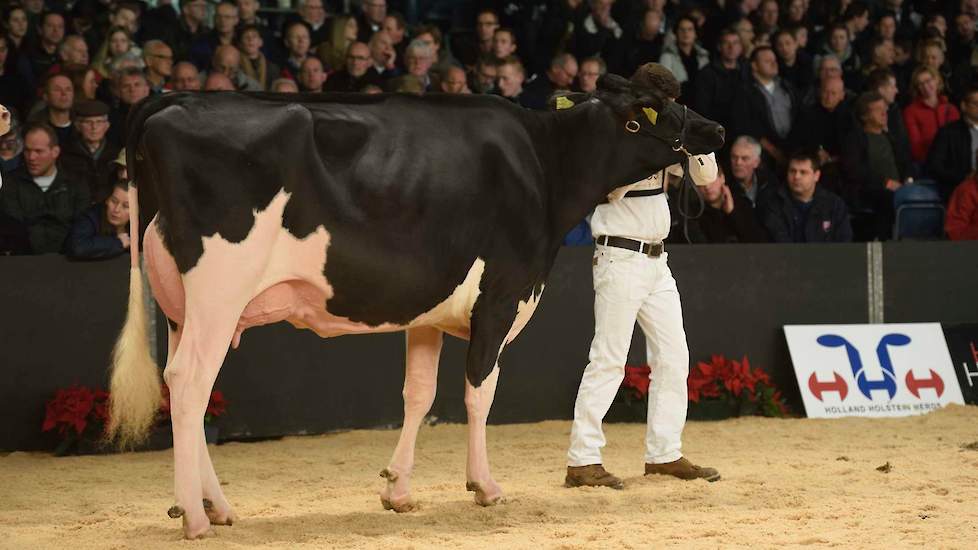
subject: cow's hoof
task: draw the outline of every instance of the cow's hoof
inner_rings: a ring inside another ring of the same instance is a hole
[[[218,510],[210,499],[202,499],[205,513],[210,521],[211,525],[217,525],[232,526],[235,521],[237,521],[237,517],[230,508],[224,511]]]
[[[187,515],[183,514],[183,526],[184,538],[188,540],[193,540],[205,538],[213,536],[215,534],[206,515],[202,519],[191,521],[189,520]]]
[[[478,482],[471,481],[466,483],[466,490],[475,493],[474,499],[477,504],[485,507],[494,506],[498,504],[503,504],[505,501],[503,497],[502,490],[492,481],[491,486],[485,488]]]
[[[381,495],[381,502],[385,510],[392,510],[397,513],[407,513],[415,511],[419,509],[418,504],[409,498],[402,500],[392,500]]]

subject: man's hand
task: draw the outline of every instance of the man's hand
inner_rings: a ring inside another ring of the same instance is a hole
[[[901,188],[903,185],[902,183],[896,180],[891,179],[887,179],[885,183],[886,189],[890,191],[895,191]]]
[[[391,70],[395,68],[396,55],[396,50],[392,49],[390,53],[387,55],[387,59],[385,65],[386,70]]]
[[[728,186],[724,183],[722,187],[722,204],[721,208],[725,215],[730,215],[734,209],[734,203],[733,199],[732,194]]]
[[[117,237],[122,244],[124,249],[130,249],[130,238],[129,234],[124,232],[117,233]]]

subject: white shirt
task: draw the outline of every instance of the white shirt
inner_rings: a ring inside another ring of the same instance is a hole
[[[658,173],[632,184],[617,188],[608,195],[609,202],[596,207],[591,219],[591,227],[593,236],[619,236],[647,242],[661,242],[668,236],[671,225],[671,218],[665,193],[651,196],[623,198],[626,192],[636,190],[662,189],[663,185],[662,178],[666,173],[682,177],[683,171],[679,164],[675,164]],[[695,184],[701,186],[707,185],[717,178],[717,167],[714,153],[706,155],[695,155],[690,160],[690,176]]]
[[[49,176],[42,176],[34,177],[33,180],[41,189],[41,190],[45,192],[49,189],[57,175],[57,170],[55,170],[53,174]]]

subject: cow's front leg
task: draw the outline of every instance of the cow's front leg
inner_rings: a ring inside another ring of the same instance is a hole
[[[511,329],[517,312],[517,301],[503,298],[488,291],[479,297],[473,310],[470,343],[467,356],[465,399],[468,422],[468,452],[466,489],[475,492],[475,501],[482,506],[489,506],[499,503],[502,498],[502,490],[491,476],[486,441],[486,424],[493,400],[499,372],[498,361],[506,336]]]
[[[488,376],[477,389],[466,379],[465,400],[468,416],[468,456],[466,472],[467,476],[466,489],[475,492],[475,502],[483,506],[491,506],[500,502],[503,495],[502,490],[492,477],[490,471],[486,438],[486,421],[493,401],[499,370],[497,364]]]
[[[404,421],[398,442],[389,465],[380,474],[388,481],[380,493],[381,504],[388,510],[392,509],[397,512],[406,512],[414,510],[417,504],[410,498],[410,477],[414,464],[414,452],[419,428],[423,419],[430,409],[436,393],[438,363],[443,340],[443,333],[438,329],[431,327],[422,327],[406,330],[406,371],[403,391],[404,409]]]

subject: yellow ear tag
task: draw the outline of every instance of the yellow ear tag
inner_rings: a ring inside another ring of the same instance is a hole
[[[561,96],[556,99],[556,107],[558,110],[567,109],[573,107],[575,104],[565,96]]]
[[[658,115],[657,111],[649,107],[645,107],[642,109],[648,119],[652,125],[656,124]]]

